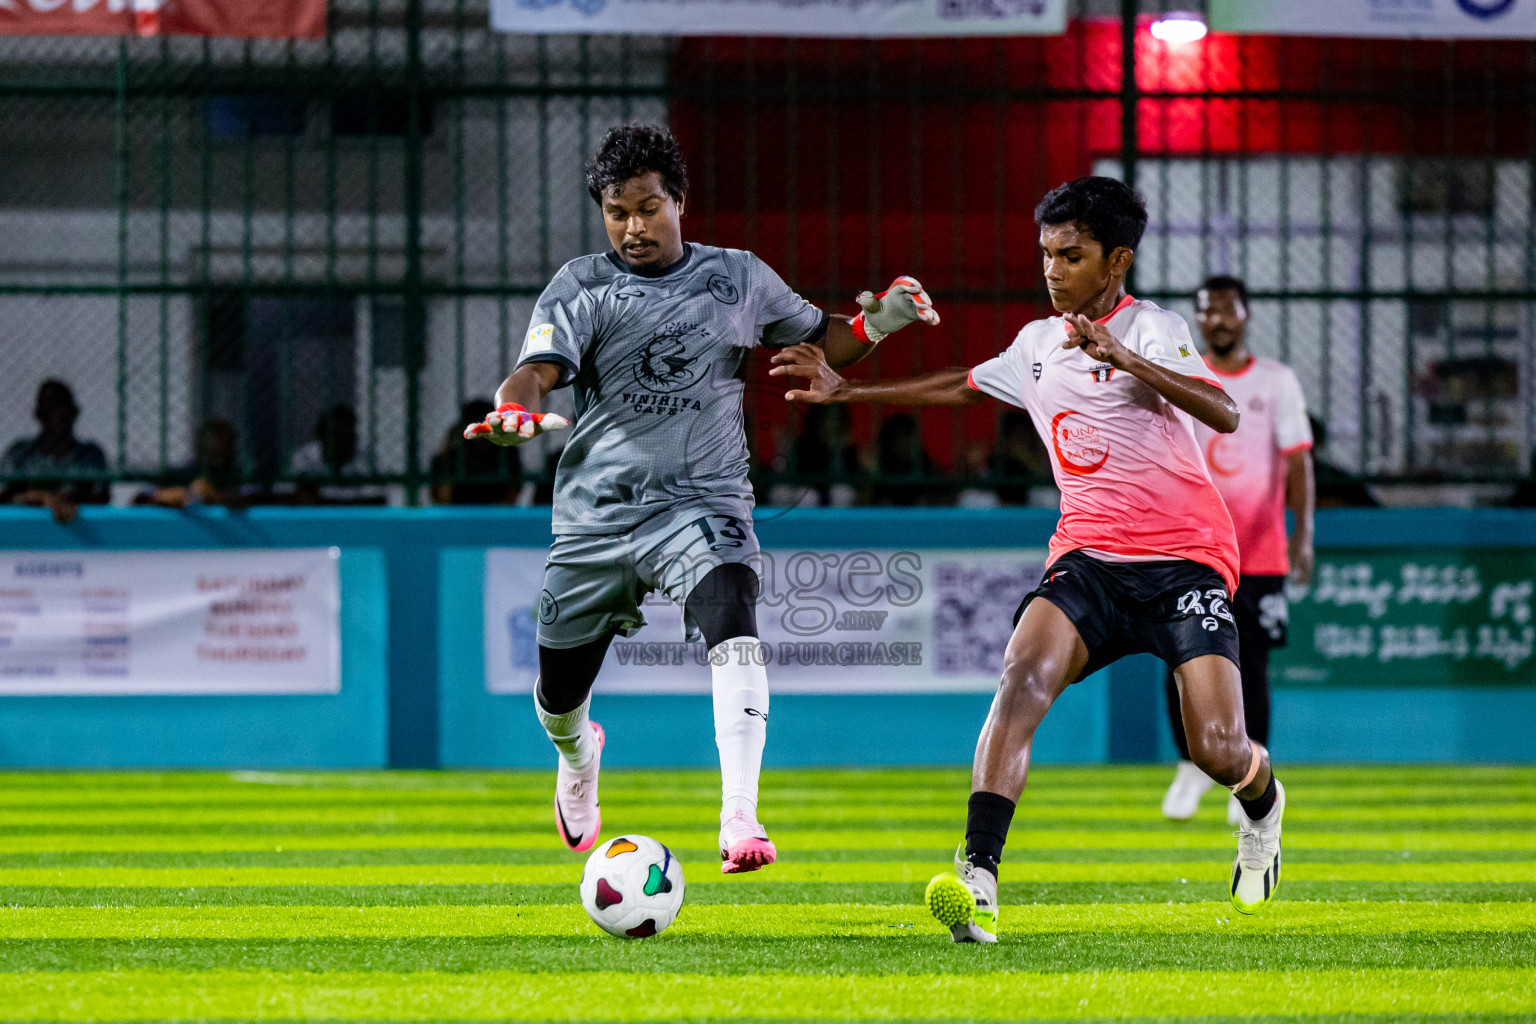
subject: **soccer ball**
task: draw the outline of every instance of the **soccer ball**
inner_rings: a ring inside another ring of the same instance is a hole
[[[684,901],[685,885],[681,865],[666,846],[651,838],[639,834],[615,837],[593,850],[584,867],[580,887],[583,906],[593,921],[606,932],[621,938],[641,938],[656,935],[673,923]]]

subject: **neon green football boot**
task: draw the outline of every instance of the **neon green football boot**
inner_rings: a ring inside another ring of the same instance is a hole
[[[996,935],[998,914],[997,879],[991,872],[973,865],[967,860],[963,842],[957,849],[953,873],[941,873],[930,880],[925,892],[925,901],[931,913],[943,925],[949,929],[954,942],[992,943],[997,941]]]

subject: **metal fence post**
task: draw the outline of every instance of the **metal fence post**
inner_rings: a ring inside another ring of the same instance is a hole
[[[1136,59],[1137,21],[1139,10],[1139,0],[1121,0],[1121,79],[1119,96],[1121,119],[1121,164],[1122,180],[1133,189],[1137,187],[1138,123],[1137,114],[1139,94]],[[1134,262],[1127,275],[1125,286],[1128,291],[1132,290],[1136,272]]]
[[[408,107],[403,165],[404,266],[403,295],[406,401],[406,434],[405,441],[408,500],[413,505],[419,504],[422,479],[419,444],[420,402],[420,376],[424,362],[426,319],[422,274],[421,236],[423,209],[423,83],[421,53],[423,18],[422,0],[407,0],[405,17],[406,45],[405,83]]]

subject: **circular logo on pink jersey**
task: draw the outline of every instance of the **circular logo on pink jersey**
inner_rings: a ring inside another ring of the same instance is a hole
[[[1223,463],[1218,453],[1224,446],[1223,443],[1230,435],[1215,434],[1206,445],[1206,463],[1212,473],[1224,477],[1236,477],[1243,471],[1241,465],[1236,465]]]
[[[1065,472],[1075,475],[1089,475],[1104,467],[1109,457],[1109,447],[1099,428],[1082,418],[1082,414],[1074,410],[1068,410],[1056,415],[1052,421],[1052,444],[1059,463]]]

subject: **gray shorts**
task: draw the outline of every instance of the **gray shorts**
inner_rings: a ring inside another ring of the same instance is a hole
[[[632,637],[645,623],[640,604],[649,593],[660,590],[684,610],[685,639],[692,642],[703,636],[685,609],[688,595],[711,569],[727,563],[746,563],[761,572],[760,550],[750,519],[708,504],[689,504],[664,511],[624,533],[603,535],[558,535],[549,553],[538,608],[537,640],[541,646],[564,649],[586,644],[615,630]]]

